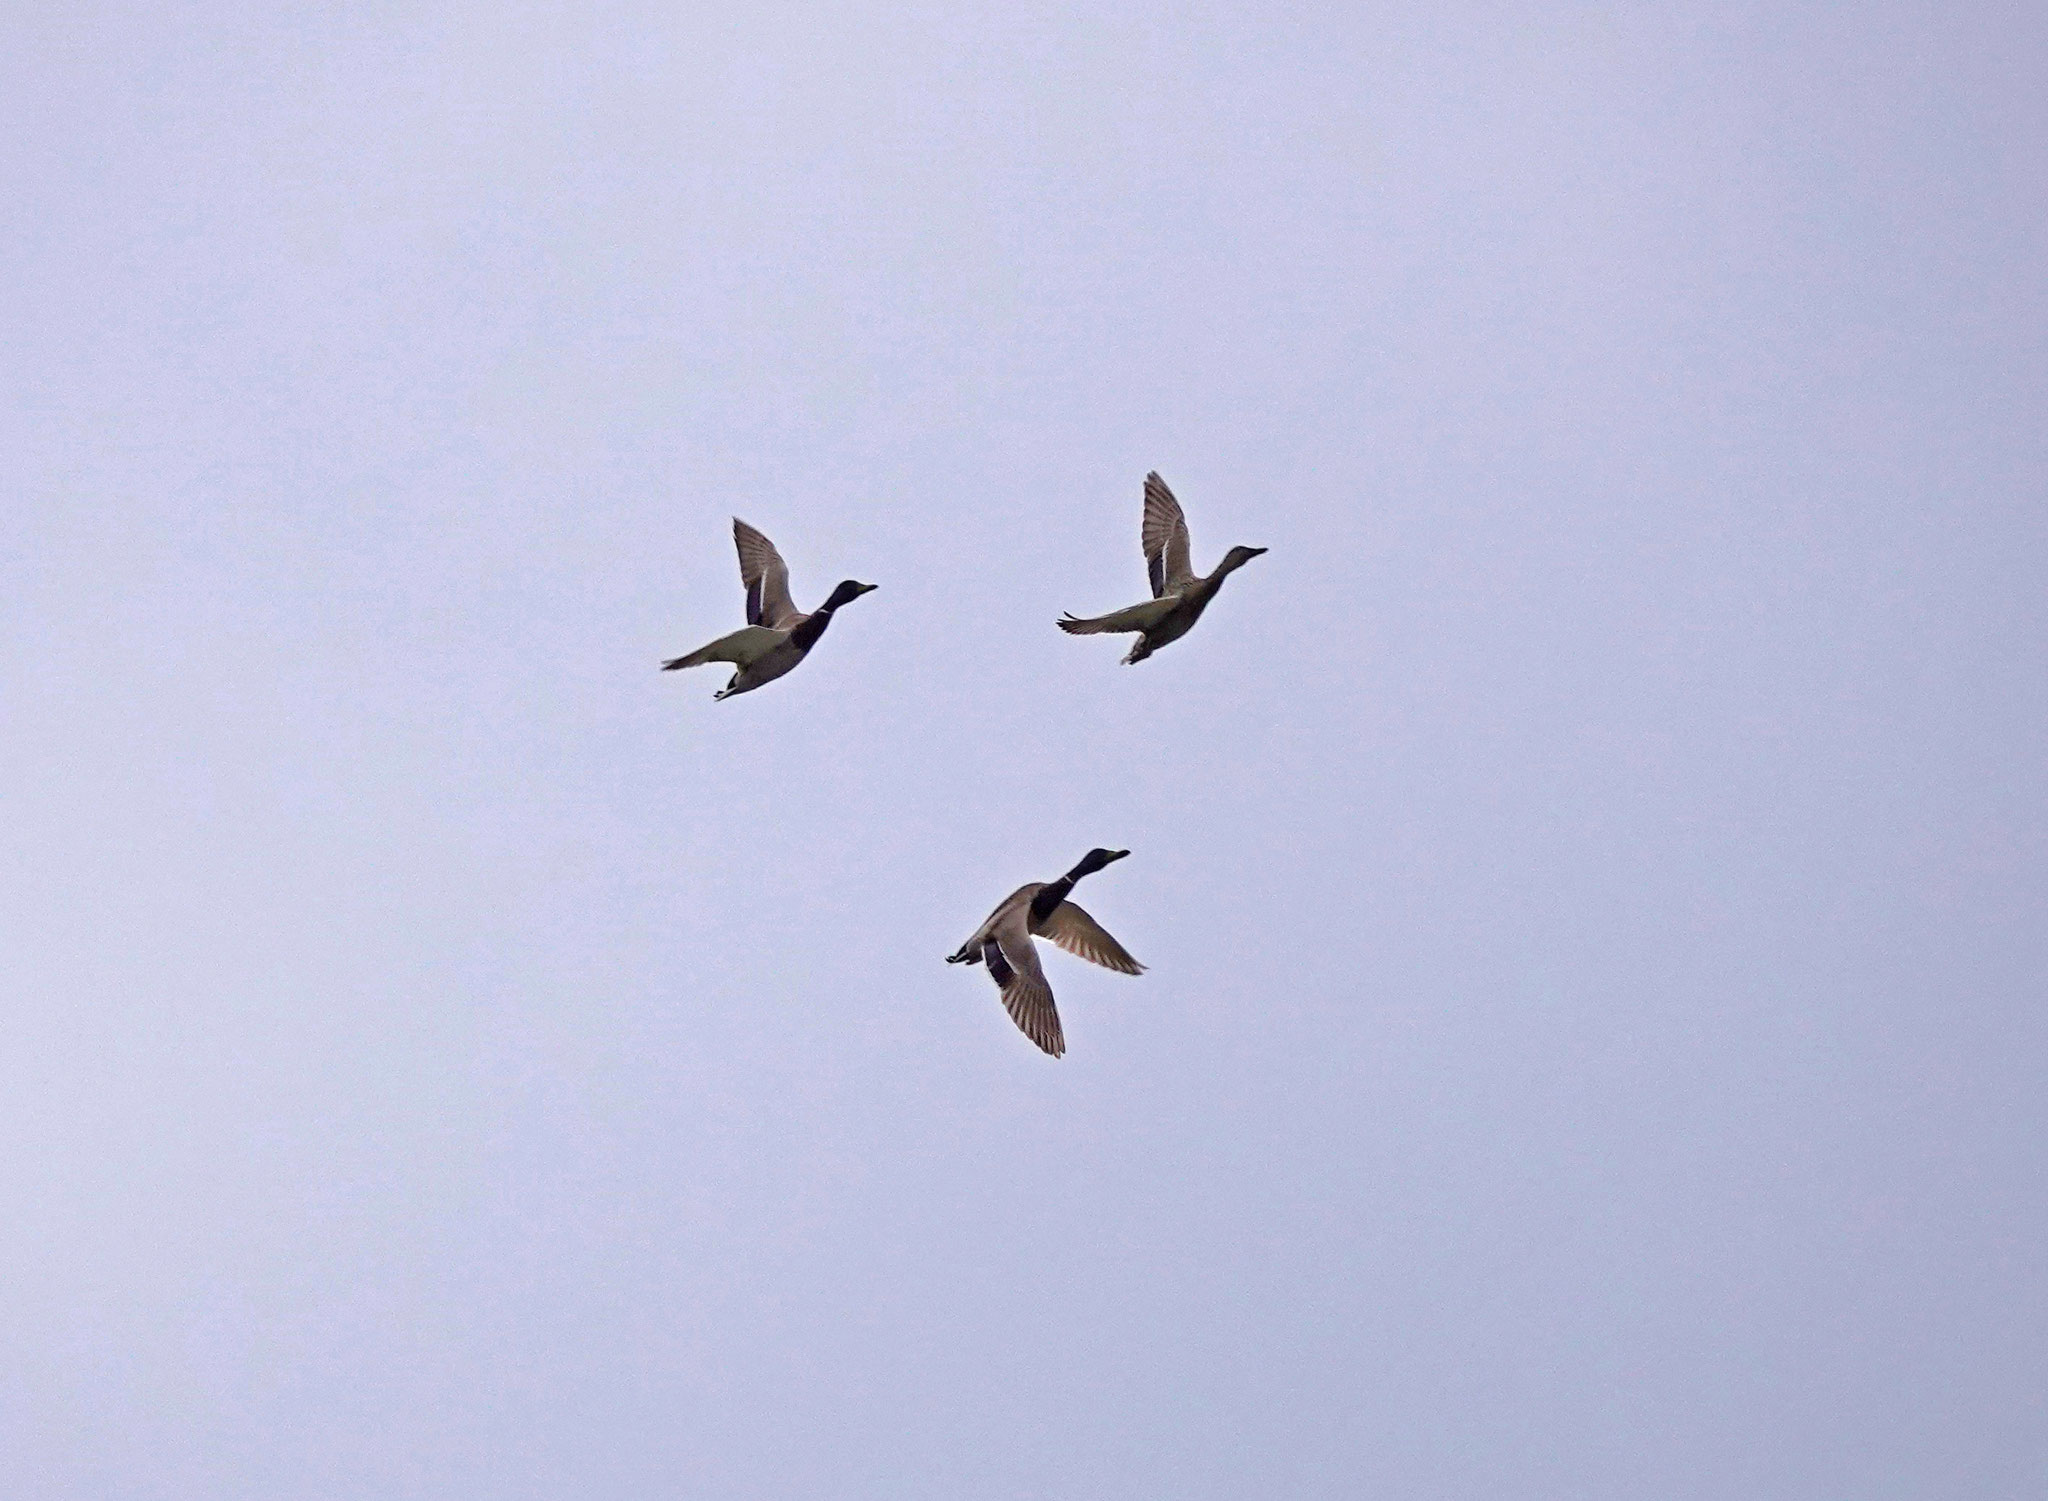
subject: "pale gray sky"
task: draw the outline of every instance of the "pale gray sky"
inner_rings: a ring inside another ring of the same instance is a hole
[[[27,1498],[865,1497],[2030,1498],[2048,1486],[2048,922],[2048,18],[2037,5],[1389,7],[755,7],[50,5],[18,13],[0,70],[7,504],[0,516],[0,944],[9,1038],[0,1053],[0,1492]],[[1133,849],[1083,899],[1151,970],[1134,981],[1050,954],[1071,1052],[1055,1064],[1012,1029],[985,978],[941,962],[1000,896],[1102,844]],[[878,583],[792,677],[730,703],[656,664],[740,623],[731,514],[778,541],[806,606],[847,575]],[[1235,542],[1266,546],[1189,638],[1135,669],[1051,623],[1140,598],[1139,484],[1157,466],[1180,493],[1204,568]]]

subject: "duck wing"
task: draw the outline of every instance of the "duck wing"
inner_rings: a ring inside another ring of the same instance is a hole
[[[1069,953],[1101,966],[1126,975],[1137,975],[1145,969],[1091,915],[1070,900],[1063,900],[1039,927],[1039,934]]]
[[[744,669],[789,639],[787,632],[751,625],[710,643],[687,655],[663,662],[663,670],[676,670],[716,662],[727,662]]]
[[[1181,604],[1177,596],[1150,600],[1100,617],[1077,618],[1067,614],[1056,622],[1063,631],[1072,634],[1086,634],[1147,631],[1164,621]]]
[[[987,939],[983,947],[984,960],[1000,988],[1002,1001],[1013,1021],[1034,1044],[1053,1057],[1061,1057],[1065,1050],[1063,1034],[1051,991],[1028,933],[1018,923]]]
[[[1190,537],[1181,507],[1157,471],[1147,474],[1144,489],[1144,513],[1141,538],[1154,598],[1180,593],[1194,578],[1190,560]]]
[[[747,591],[747,617],[749,624],[787,632],[806,617],[795,608],[789,590],[788,568],[776,548],[762,533],[735,517],[732,522],[744,587]]]

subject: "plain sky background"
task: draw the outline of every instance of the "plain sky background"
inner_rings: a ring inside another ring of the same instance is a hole
[[[12,1498],[876,1497],[2029,1498],[2048,1492],[2048,22],[2040,5],[1238,7],[89,4],[17,7],[0,67],[6,505],[0,516],[0,1016],[0,1491]],[[1134,850],[1082,898],[1151,970],[1135,981],[1049,954],[1072,1051],[1051,1062],[1012,1028],[985,977],[940,962],[1003,894],[1102,843]],[[794,676],[733,702],[656,664],[741,622],[730,515],[779,542],[806,607],[846,575],[877,582]],[[1187,505],[1199,568],[1237,542],[1266,546],[1189,638],[1136,669],[1051,622],[1142,598],[1140,480],[1157,466]]]

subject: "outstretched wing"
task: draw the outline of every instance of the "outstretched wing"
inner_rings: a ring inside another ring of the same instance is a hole
[[[1175,497],[1157,472],[1147,474],[1144,489],[1144,513],[1141,538],[1154,598],[1181,592],[1194,578],[1190,562],[1190,541],[1184,515]]]
[[[733,527],[743,581],[747,591],[747,618],[750,625],[785,631],[791,629],[800,616],[791,599],[787,566],[775,547],[763,534],[735,517]]]
[[[1065,1050],[1063,1034],[1050,987],[1045,978],[1030,937],[1016,933],[1005,942],[994,936],[985,941],[983,952],[988,968],[1000,987],[1003,1004],[1016,1025],[1036,1045],[1053,1057],[1061,1057]]]
[[[1060,628],[1070,634],[1088,634],[1145,631],[1160,623],[1180,604],[1177,598],[1156,599],[1099,617],[1079,618],[1069,615],[1057,620]]]
[[[663,663],[663,670],[676,670],[716,662],[727,662],[742,668],[748,667],[789,638],[786,632],[751,625],[710,643],[687,655]]]
[[[1041,935],[1069,953],[1106,968],[1128,975],[1140,974],[1145,967],[1137,961],[1083,909],[1066,899],[1055,907],[1039,929]]]

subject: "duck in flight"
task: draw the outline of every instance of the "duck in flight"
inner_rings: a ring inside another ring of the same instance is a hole
[[[787,565],[765,535],[735,517],[732,526],[747,598],[747,626],[689,654],[663,662],[665,672],[716,662],[731,663],[738,669],[725,688],[713,695],[716,700],[753,690],[790,672],[801,662],[829,626],[836,610],[879,586],[849,580],[842,581],[818,610],[807,614],[796,609],[790,594]]]
[[[1094,619],[1064,615],[1057,624],[1069,634],[1138,633],[1139,640],[1122,660],[1126,666],[1143,660],[1159,648],[1180,638],[1194,626],[1229,574],[1268,550],[1262,547],[1233,546],[1214,572],[1204,577],[1191,571],[1189,533],[1182,509],[1158,472],[1146,475],[1141,543],[1147,561],[1153,599]]]
[[[1065,1046],[1060,1021],[1032,939],[1041,935],[1068,952],[1123,974],[1136,975],[1144,969],[1086,911],[1066,898],[1079,880],[1130,854],[1128,850],[1092,849],[1070,872],[1052,883],[1028,883],[1003,901],[947,963],[985,963],[1013,1020],[1031,1041],[1052,1057],[1063,1056]]]

